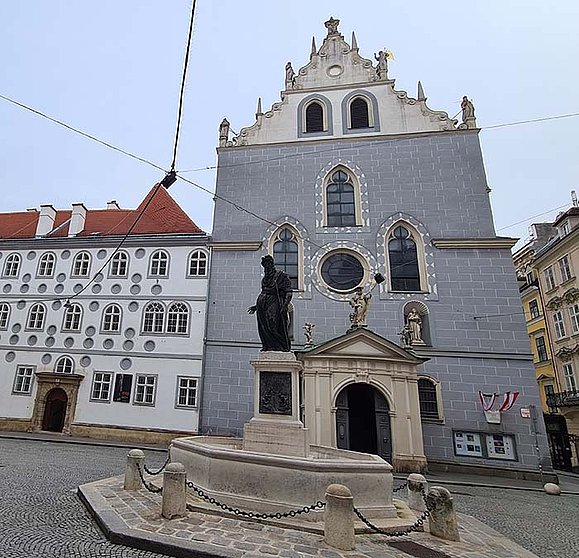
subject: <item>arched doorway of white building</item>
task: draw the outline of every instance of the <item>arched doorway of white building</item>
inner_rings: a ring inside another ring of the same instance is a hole
[[[64,427],[65,422],[68,399],[66,392],[60,388],[54,388],[47,393],[45,403],[45,407],[42,424],[42,430],[56,432],[62,432]]]
[[[374,387],[366,383],[354,383],[345,387],[339,392],[336,402],[336,439],[338,448],[379,455],[387,461],[392,462],[392,442],[389,405],[385,397]]]

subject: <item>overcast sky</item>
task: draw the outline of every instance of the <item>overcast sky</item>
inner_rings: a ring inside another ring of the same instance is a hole
[[[473,99],[479,127],[579,112],[579,32],[579,2],[572,0],[553,2],[522,0],[415,0],[411,2],[319,0],[266,1],[262,0],[198,0],[177,169],[184,170],[215,165],[218,123],[226,115],[234,130],[253,124],[257,98],[262,97],[264,110],[278,100],[283,84],[285,63],[291,60],[296,70],[307,63],[313,34],[319,47],[325,34],[324,21],[332,15],[341,20],[340,30],[348,42],[354,29],[362,56],[369,58],[384,46],[396,55],[388,75],[396,80],[396,87],[416,96],[417,81],[421,79],[431,108],[457,114],[463,94]],[[0,0],[0,92],[166,168],[170,165],[184,52],[191,3],[187,0]],[[124,207],[135,207],[163,173],[73,133],[0,99],[0,212],[22,210],[48,202],[62,209],[79,200],[90,208],[100,208],[114,198]],[[481,139],[498,234],[526,238],[530,221],[508,228],[503,227],[570,202],[570,190],[579,188],[579,117],[481,131]],[[171,194],[203,229],[211,231],[212,196],[180,181],[171,187]],[[213,191],[214,169],[183,174]],[[556,210],[534,220],[552,219]]]

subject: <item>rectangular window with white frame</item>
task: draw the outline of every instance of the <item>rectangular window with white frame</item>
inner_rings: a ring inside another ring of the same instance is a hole
[[[548,290],[554,289],[556,285],[555,280],[553,269],[552,267],[549,267],[545,269],[544,274],[546,285]]]
[[[569,314],[571,322],[572,328],[573,333],[579,333],[579,304],[573,304],[573,305],[569,307]]]
[[[565,386],[567,391],[571,391],[573,392],[577,390],[577,385],[572,363],[568,363],[563,365],[563,373],[565,382]]]
[[[195,408],[197,405],[197,400],[198,378],[179,376],[177,379],[176,407],[181,408]]]
[[[566,334],[563,316],[562,312],[559,310],[553,314],[553,321],[555,330],[556,338],[558,339],[565,338]]]
[[[19,365],[17,368],[12,391],[13,394],[22,395],[30,395],[32,391],[32,384],[35,367],[26,365]]]
[[[546,347],[545,338],[542,336],[536,336],[535,341],[537,352],[537,357],[539,362],[543,362],[548,360],[548,356]]]
[[[112,373],[106,372],[94,372],[91,393],[91,401],[110,402],[112,379]]]
[[[157,375],[136,374],[136,381],[134,399],[134,404],[145,405],[155,405],[157,379]]]
[[[540,315],[539,307],[537,299],[534,299],[529,301],[529,307],[530,319],[535,319],[539,317]]]
[[[562,280],[562,282],[566,282],[572,278],[571,268],[568,256],[566,255],[558,261]]]

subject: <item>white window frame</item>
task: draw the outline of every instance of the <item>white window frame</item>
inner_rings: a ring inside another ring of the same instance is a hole
[[[547,287],[547,291],[554,289],[556,285],[554,274],[552,266],[548,266],[544,271],[544,275]]]
[[[166,313],[166,327],[165,329],[166,333],[170,333],[180,335],[187,335],[189,332],[189,323],[190,311],[188,306],[185,302],[179,301],[170,304]]]
[[[170,260],[169,255],[166,251],[162,250],[157,250],[151,254],[149,262],[149,277],[156,278],[158,277],[165,278],[169,276],[169,268]],[[162,272],[161,267],[164,266],[164,272]]]
[[[3,277],[10,278],[17,278],[19,275],[21,264],[22,259],[19,253],[12,253],[7,256],[4,264],[3,273]]]
[[[36,367],[31,365],[18,365],[16,369],[12,390],[12,394],[17,395],[29,395],[32,393],[33,379]],[[22,389],[26,384],[26,389]]]
[[[56,257],[52,252],[47,252],[42,255],[39,260],[37,271],[37,277],[53,277],[54,275],[56,264]]]
[[[101,328],[101,332],[112,333],[120,333],[121,329],[122,313],[122,309],[119,304],[112,303],[114,304],[110,304],[104,308],[102,316]]]
[[[359,93],[350,98],[347,103],[347,126],[348,130],[358,130],[365,131],[375,127],[374,118],[374,106],[372,100],[367,96],[363,94]],[[368,128],[353,128],[352,125],[351,110],[352,104],[356,99],[360,99],[366,102],[368,117]]]
[[[198,407],[199,393],[199,378],[187,376],[177,376],[176,391],[175,408],[193,409]],[[191,393],[193,393],[193,398],[194,402],[192,404],[188,403]],[[180,403],[182,394],[185,401],[185,403]]]
[[[427,381],[434,386],[435,394],[436,398],[437,412],[437,416],[433,417],[421,416],[421,422],[430,422],[439,423],[444,422],[444,417],[442,405],[442,399],[441,386],[440,382],[430,377],[426,376],[419,376],[417,380],[423,380]],[[419,408],[420,406],[420,391],[418,391],[419,397]]]
[[[188,273],[188,277],[206,277],[208,272],[208,254],[203,250],[195,250],[190,254],[189,258]]]
[[[426,270],[426,259],[424,241],[423,237],[416,228],[407,221],[402,219],[397,221],[390,226],[386,232],[384,238],[384,250],[385,264],[387,272],[388,292],[405,293],[422,293],[429,292],[429,288],[428,278]],[[389,242],[394,239],[394,232],[398,227],[402,227],[408,231],[416,246],[417,260],[419,275],[420,291],[397,291],[392,288],[392,271],[390,263]]]
[[[136,374],[133,401],[133,405],[155,406],[158,376],[153,374]]]
[[[561,277],[562,282],[566,282],[572,278],[572,274],[569,259],[567,254],[560,259],[558,261]]]
[[[71,357],[67,356],[61,356],[56,362],[54,368],[54,374],[74,374],[75,365],[74,361]]]
[[[160,302],[150,302],[144,307],[143,316],[142,332],[151,334],[160,333],[164,333],[165,329],[166,307]],[[156,308],[162,308],[162,312]],[[154,311],[149,309],[155,307]],[[151,324],[148,326],[148,321]]]
[[[573,333],[579,333],[579,304],[576,303],[568,307],[569,315],[570,319]]]
[[[6,330],[8,327],[10,316],[10,305],[7,303],[0,303],[0,330]]]
[[[332,168],[326,175],[324,179],[322,193],[322,227],[329,229],[344,229],[363,226],[362,212],[361,185],[355,173],[343,164],[339,164]],[[347,175],[350,183],[353,187],[354,195],[354,208],[355,224],[346,226],[336,226],[328,224],[328,195],[327,191],[329,187],[333,183],[332,179],[334,174],[340,170]]]
[[[128,276],[129,264],[129,257],[127,253],[123,251],[120,251],[115,254],[111,260],[109,268],[109,277],[122,277],[126,278]]]
[[[563,315],[561,309],[553,313],[553,322],[556,336],[557,340],[566,337],[566,333]]]
[[[536,319],[540,317],[541,315],[539,304],[537,299],[533,299],[529,301],[529,312],[530,320]],[[531,304],[534,303],[533,305]]]
[[[91,257],[90,253],[84,251],[77,253],[73,261],[71,272],[71,277],[85,277],[89,276],[91,263]]]
[[[563,374],[565,382],[566,391],[577,391],[577,383],[574,372],[573,366],[571,363],[563,364]]]
[[[97,402],[104,402],[109,403],[111,400],[113,388],[112,381],[113,373],[109,372],[95,371],[93,374],[90,396],[90,401]],[[107,397],[102,397],[104,393]]]
[[[79,332],[82,326],[83,312],[82,306],[79,304],[73,303],[65,310],[62,331]]]
[[[27,321],[26,330],[43,330],[45,322],[46,314],[46,309],[44,305],[40,303],[37,303],[32,306],[29,311]]]

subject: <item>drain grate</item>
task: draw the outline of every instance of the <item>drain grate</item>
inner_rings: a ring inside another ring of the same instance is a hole
[[[445,553],[438,551],[410,541],[394,541],[388,543],[388,545],[409,555],[418,558],[452,558]]]

